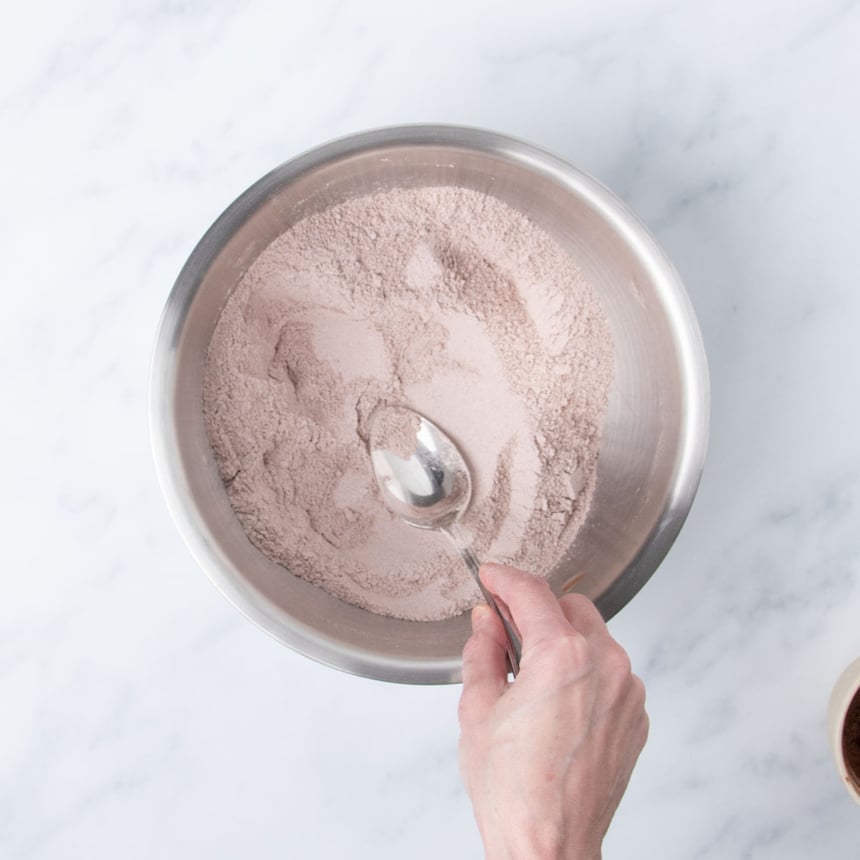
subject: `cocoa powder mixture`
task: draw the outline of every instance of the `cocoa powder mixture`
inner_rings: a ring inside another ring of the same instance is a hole
[[[468,571],[443,536],[406,526],[387,512],[379,496],[366,448],[367,418],[378,403],[402,403],[426,415],[458,444],[473,473],[473,499],[463,521],[480,559],[508,562],[546,576],[572,541],[586,514],[594,488],[601,424],[612,376],[612,341],[599,301],[571,259],[547,233],[498,199],[468,189],[433,187],[382,192],[360,197],[304,219],[275,240],[249,268],[223,310],[209,346],[204,385],[204,415],[209,438],[232,505],[250,540],[271,559],[343,600],[381,614],[416,620],[436,620],[462,613],[481,599]]]
[[[843,730],[843,753],[848,771],[856,787],[860,790],[860,689],[854,696],[846,714]]]

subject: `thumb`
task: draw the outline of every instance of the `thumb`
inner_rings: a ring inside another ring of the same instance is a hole
[[[463,656],[463,689],[460,702],[461,723],[482,718],[507,687],[506,638],[502,624],[491,608],[485,604],[479,604],[472,612],[473,633],[465,646]]]

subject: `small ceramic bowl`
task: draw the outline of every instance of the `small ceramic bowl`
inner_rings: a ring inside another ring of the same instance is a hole
[[[849,709],[856,697],[860,696],[860,657],[846,668],[838,680],[830,697],[827,714],[827,727],[830,743],[837,769],[844,786],[853,799],[860,805],[860,770],[853,771],[849,768],[844,747],[845,725]],[[855,704],[855,709],[860,709],[860,704]]]

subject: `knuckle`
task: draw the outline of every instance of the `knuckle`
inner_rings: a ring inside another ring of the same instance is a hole
[[[609,672],[614,676],[625,680],[631,676],[632,672],[632,665],[628,654],[621,646],[615,643],[613,647],[607,651],[605,658],[606,666]]]
[[[636,675],[631,675],[631,697],[638,709],[644,711],[646,696],[646,690],[643,680]]]
[[[586,662],[588,654],[588,644],[585,637],[573,630],[554,636],[546,645],[545,651],[552,661],[561,665],[569,666]]]
[[[650,721],[647,714],[643,710],[641,719],[638,723],[634,735],[636,745],[640,751],[645,745],[648,739],[650,728]]]

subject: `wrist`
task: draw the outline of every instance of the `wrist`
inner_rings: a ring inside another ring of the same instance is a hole
[[[510,860],[602,860],[602,847],[599,843],[597,846],[577,845],[561,840],[551,840],[531,839],[528,843],[514,846],[510,852]]]
[[[565,840],[557,831],[531,832],[525,834],[521,831],[511,838],[493,839],[484,838],[485,860],[602,860],[602,845],[573,844],[570,840]]]

